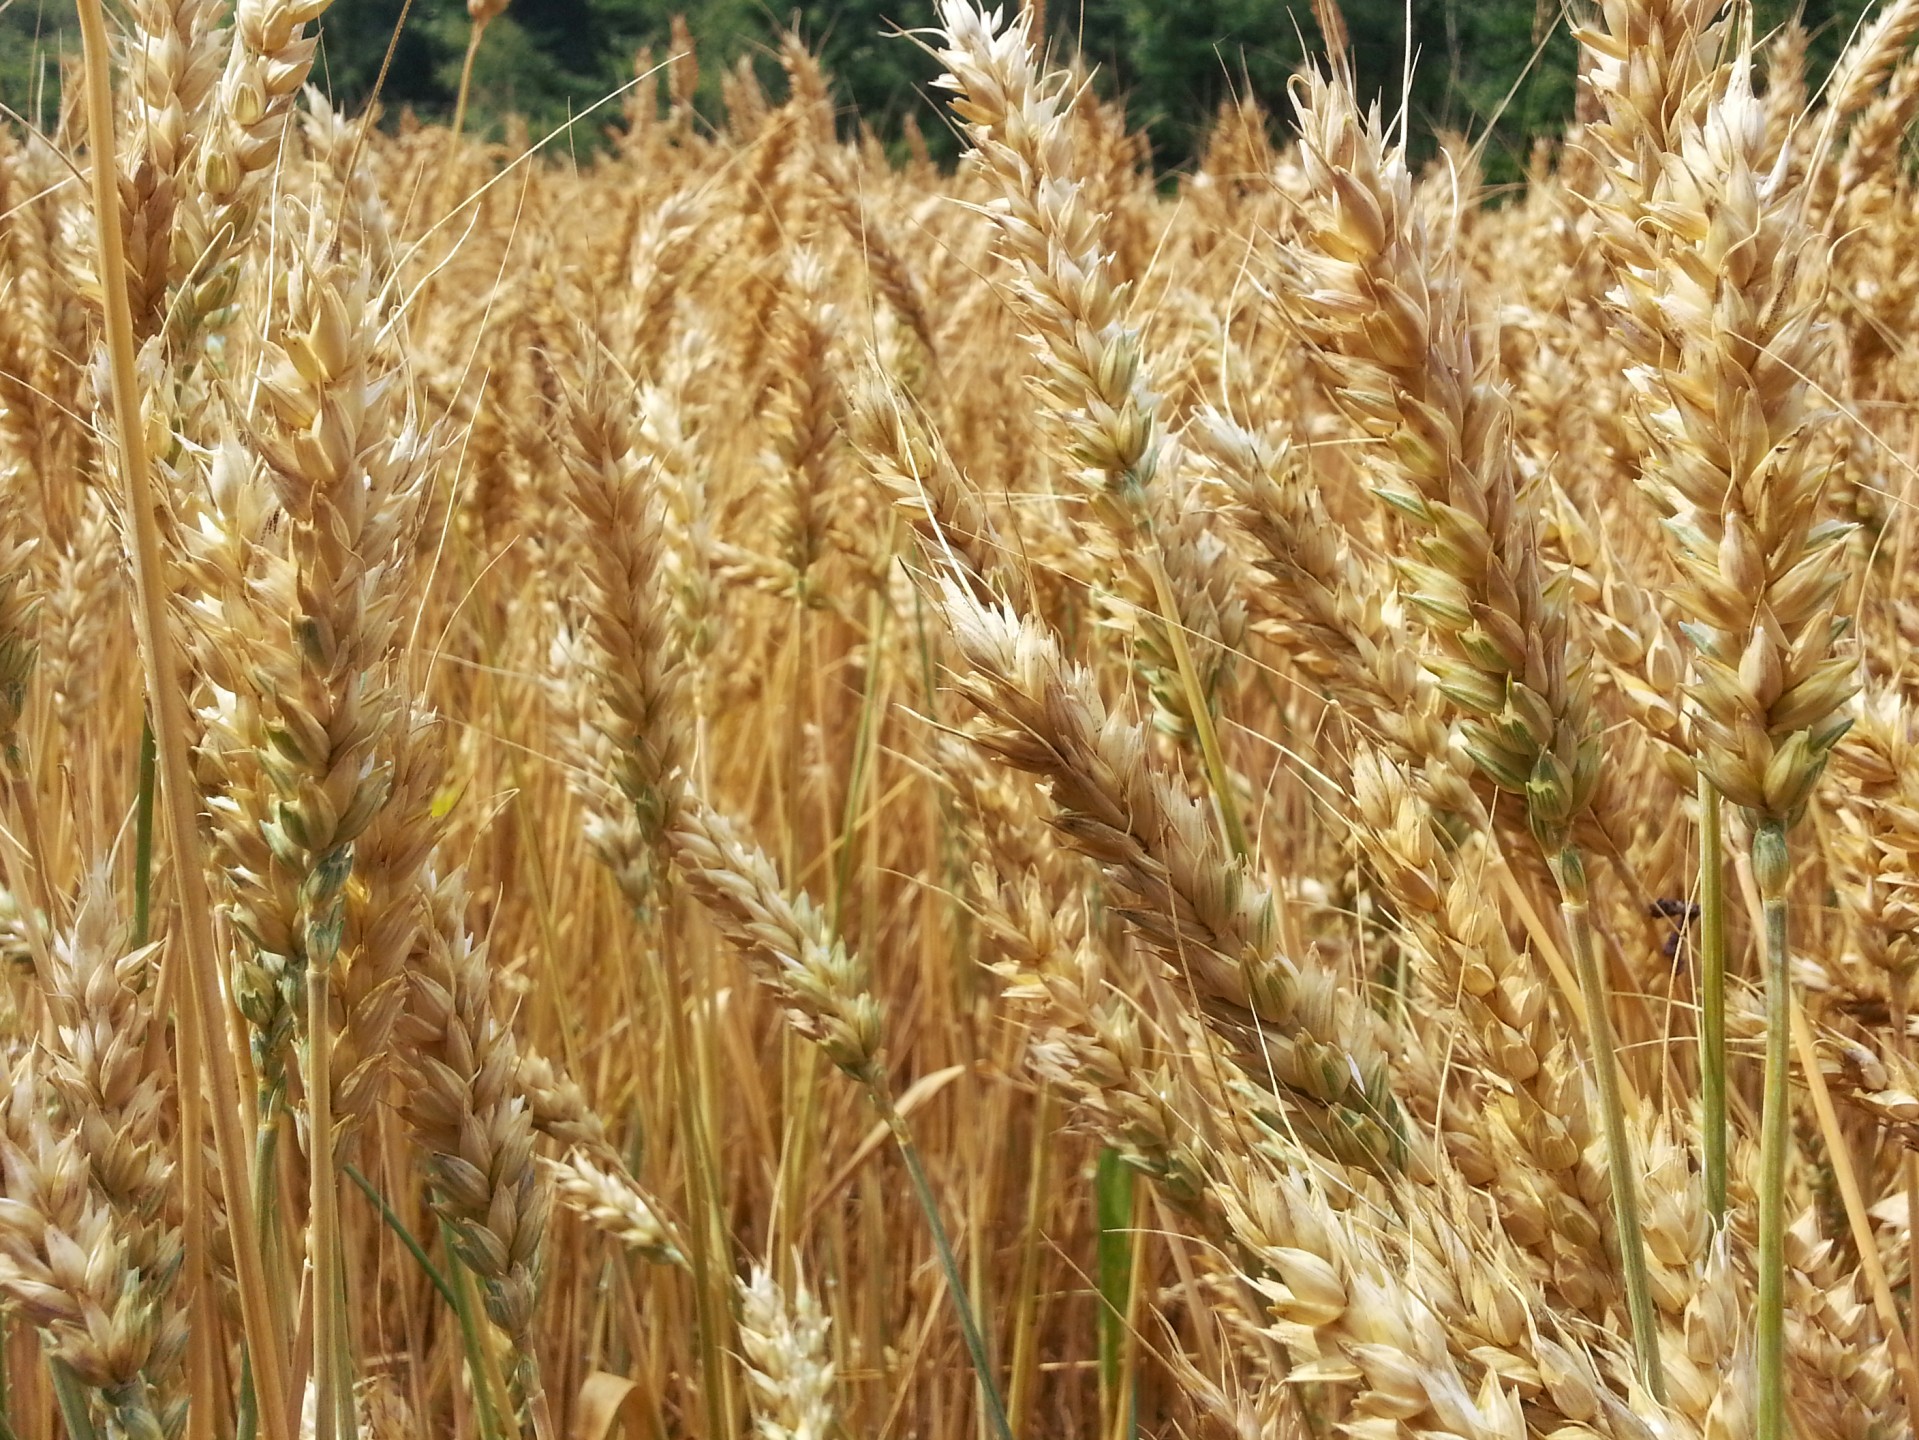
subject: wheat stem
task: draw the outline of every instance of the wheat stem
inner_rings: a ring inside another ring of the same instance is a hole
[[[134,945],[143,945],[147,942],[150,926],[153,858],[153,836],[156,748],[150,720],[143,720],[138,762],[135,845]]]
[[[309,1152],[309,1250],[312,1269],[315,1407],[315,1440],[344,1440],[353,1434],[350,1390],[341,1368],[339,1298],[337,1204],[332,1161],[330,971],[330,952],[325,945],[311,944],[307,980]],[[346,1398],[346,1429],[340,1427],[342,1393]]]
[[[31,897],[41,912],[43,925],[61,924],[60,897],[55,895],[48,870],[52,854],[45,837],[34,788],[23,757],[17,752],[7,762],[7,787],[25,834],[24,861],[31,886]]]
[[[1244,860],[1249,854],[1248,840],[1240,818],[1230,772],[1225,763],[1209,701],[1193,661],[1157,539],[1150,537],[1144,548],[1147,566],[1188,704],[1227,841],[1235,857]]]
[[[917,1201],[927,1223],[975,1374],[989,1426],[996,1440],[1014,1440],[1006,1411],[993,1375],[989,1355],[968,1298],[934,1194],[924,1170],[909,1127],[882,1080],[868,1085],[869,1094],[886,1122],[907,1169]]]
[[[1029,1170],[1021,1235],[1019,1276],[1012,1305],[1015,1321],[1007,1399],[1010,1423],[1021,1436],[1027,1435],[1026,1418],[1038,1374],[1039,1262],[1048,1186],[1052,1170],[1049,1142],[1054,1134],[1052,1088],[1042,1084],[1036,1100],[1032,1137],[1027,1159]]]
[[[1764,904],[1766,1044],[1759,1179],[1758,1290],[1756,1314],[1756,1440],[1785,1440],[1785,1184],[1789,1129],[1790,982],[1786,891],[1789,873],[1785,826],[1769,819],[1759,826],[1752,843],[1753,872]]]
[[[443,1246],[447,1255],[447,1268],[455,1299],[454,1308],[472,1381],[479,1426],[483,1440],[520,1440],[505,1387],[486,1335],[484,1318],[473,1273],[459,1258],[450,1225],[442,1218],[440,1225]]]
[[[187,1270],[187,1290],[193,1319],[188,1338],[188,1367],[193,1393],[207,1398],[207,1403],[188,1408],[186,1440],[213,1440],[216,1430],[211,1399],[217,1392],[217,1312],[206,1264],[206,1217],[203,1205],[182,1206],[181,1231]],[[138,764],[136,807],[133,946],[146,945],[151,927],[156,749],[150,718],[143,718]],[[174,1055],[181,1135],[199,1138],[204,1132],[205,1099],[200,1081],[200,1057],[188,1049],[183,1025]],[[204,1149],[199,1143],[180,1146],[180,1179],[185,1194],[197,1196],[205,1194]],[[173,1001],[178,967],[172,963],[164,967],[154,996],[154,1014],[164,1015]],[[165,1026],[153,1025],[150,1042],[157,1054],[165,1042]]]
[[[1910,1030],[1911,971],[1898,971],[1891,976],[1892,1003],[1896,1051],[1902,1059],[1911,1060]],[[1899,1162],[1899,1171],[1906,1197],[1909,1217],[1919,1216],[1919,1156],[1902,1147]],[[1919,1367],[1919,1290],[1915,1290],[1909,1306],[1905,1344],[1910,1362]],[[1919,1284],[1919,1224],[1908,1223],[1907,1240],[1909,1284]]]
[[[202,1088],[197,1025],[188,1025],[186,1015],[194,1000],[182,993],[174,1060],[178,1086],[179,1123],[182,1137],[193,1141],[180,1147],[179,1175],[185,1195],[196,1198],[182,1206],[181,1229],[193,1323],[189,1335],[189,1375],[202,1403],[189,1407],[187,1440],[211,1440],[216,1430],[213,1413],[217,1379],[219,1326],[217,1305],[207,1261],[207,1218],[204,1203],[196,1199],[206,1194],[205,1158],[201,1138],[204,1134],[206,1101]],[[157,1022],[152,1028],[158,1035],[165,1027]],[[165,1015],[156,1001],[154,1015]]]
[[[1560,851],[1554,869],[1561,889],[1563,913],[1575,955],[1575,966],[1586,1005],[1591,1059],[1600,1101],[1611,1192],[1635,1353],[1642,1381],[1653,1398],[1664,1402],[1665,1385],[1637,1191],[1623,1104],[1607,987],[1597,958],[1589,912],[1583,862],[1575,846],[1567,845]]]
[[[1727,1152],[1725,1006],[1726,969],[1726,912],[1723,879],[1721,798],[1710,780],[1702,771],[1697,781],[1700,816],[1700,954],[1702,959],[1700,1052],[1706,1204],[1715,1229],[1724,1228],[1727,1208]]]
[[[211,922],[211,904],[199,858],[195,789],[187,753],[185,703],[175,681],[174,642],[166,618],[159,536],[149,476],[121,232],[108,40],[100,0],[79,0],[78,13],[82,32],[96,233],[114,414],[126,492],[125,514],[133,532],[132,556],[140,645],[150,694],[190,983],[181,989],[180,1021],[182,1052],[200,1054],[213,1092],[211,1110],[228,1215],[244,1327],[270,1440],[292,1440],[282,1346],[271,1327],[267,1280],[247,1198],[247,1148],[242,1126],[242,1099],[237,1072],[225,1047],[208,1042],[208,1031],[224,1013]],[[199,1196],[187,1196],[189,1208],[203,1204]]]
[[[46,1362],[56,1403],[70,1440],[97,1440],[85,1392],[66,1362],[49,1353]]]
[[[657,969],[666,1021],[664,1028],[667,1068],[674,1077],[674,1106],[686,1149],[687,1204],[691,1213],[688,1228],[688,1259],[692,1277],[701,1375],[701,1399],[708,1433],[718,1438],[735,1434],[735,1413],[730,1403],[731,1373],[718,1328],[727,1310],[719,1295],[714,1237],[724,1234],[715,1187],[715,1157],[696,1102],[691,1040],[686,1014],[688,997],[683,968],[686,956],[669,945],[664,923],[654,920],[641,925],[661,951]]]
[[[455,1291],[422,1245],[371,1182],[355,1165],[348,1163],[340,1167],[378,1211],[385,1223],[420,1267],[435,1291],[450,1308],[457,1310],[459,1304]]]
[[[449,138],[449,163],[457,152],[459,139],[462,134],[468,106],[473,68],[489,18],[481,17],[472,20],[469,42],[464,55]]]

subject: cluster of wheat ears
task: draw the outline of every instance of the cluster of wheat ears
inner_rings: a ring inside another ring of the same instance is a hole
[[[686,36],[609,106],[539,144],[343,117],[309,85],[323,0],[130,0],[113,33],[89,0],[55,133],[0,132],[0,1400],[9,1437],[797,1437],[1276,1436],[1310,1440],[1895,1440],[1919,1416],[1919,1061],[1911,1042],[1919,936],[1919,485],[1919,227],[1902,145],[1919,104],[1919,0],[1886,0],[1809,92],[1806,35],[1709,0],[1606,0],[1580,29],[1580,123],[1496,198],[1463,139],[1414,171],[1397,105],[1354,95],[1335,4],[1285,117],[1230,106],[1192,173],[1164,181],[1122,113],[1017,19],[946,0],[924,33],[964,155],[952,171],[853,136],[813,55],[789,39],[782,99],[737,67],[711,120]]]

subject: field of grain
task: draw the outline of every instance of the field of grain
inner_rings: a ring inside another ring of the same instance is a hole
[[[1289,113],[1229,108],[1192,173],[1158,177],[1123,112],[1015,18],[940,0],[931,49],[958,169],[863,134],[797,39],[772,96],[742,67],[703,116],[690,39],[568,133],[496,141],[336,113],[308,82],[322,0],[87,0],[56,133],[0,130],[0,1232],[0,1437],[537,1440],[1175,1440],[1897,1440],[1919,1416],[1919,1073],[1911,1014],[1919,945],[1918,226],[1904,140],[1919,104],[1919,0],[1886,0],[1814,87],[1801,28],[1765,35],[1718,0],[1605,0],[1583,27],[1581,122],[1509,194],[1488,194],[1467,139],[1412,167],[1394,97],[1355,96],[1337,45],[1294,83]]]

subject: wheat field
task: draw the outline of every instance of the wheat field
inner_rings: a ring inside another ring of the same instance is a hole
[[[0,1178],[0,1436],[800,1440],[1285,1437],[1289,1440],[1896,1440],[1919,1415],[1919,1071],[1911,1015],[1919,946],[1918,224],[1904,138],[1919,106],[1919,0],[1884,0],[1815,87],[1800,26],[1767,35],[1718,0],[1606,0],[1580,20],[1579,121],[1495,192],[1467,138],[1414,165],[1393,96],[1355,95],[1334,0],[1284,114],[1231,105],[1190,173],[1160,177],[1122,110],[1017,17],[943,0],[923,45],[944,77],[896,156],[835,108],[830,76],[790,37],[774,95],[741,65],[704,115],[691,35],[567,131],[499,140],[335,111],[311,81],[322,0],[86,0],[56,131],[0,130]],[[927,158],[933,126],[959,136],[957,168]],[[470,0],[475,49],[497,5]]]

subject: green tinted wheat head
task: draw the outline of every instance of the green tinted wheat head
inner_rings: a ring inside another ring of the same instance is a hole
[[[1587,660],[1573,647],[1563,589],[1544,571],[1535,509],[1520,493],[1507,399],[1485,372],[1454,261],[1415,210],[1404,157],[1385,148],[1377,114],[1361,119],[1347,84],[1308,76],[1298,87],[1303,159],[1317,202],[1309,241],[1292,252],[1301,274],[1289,294],[1292,313],[1320,358],[1331,395],[1363,431],[1384,442],[1374,493],[1414,528],[1416,556],[1399,561],[1401,590],[1436,642],[1426,662],[1438,687],[1463,716],[1468,753],[1493,784],[1522,797],[1532,828],[1549,856],[1561,849],[1592,798],[1601,757],[1591,717]]]
[[[241,1006],[254,1028],[262,1083],[275,1087],[285,1044],[298,1024],[306,970],[329,971],[343,945],[343,897],[356,842],[381,811],[393,779],[387,736],[397,717],[393,668],[414,529],[434,442],[414,427],[400,378],[373,353],[377,329],[367,277],[349,268],[299,267],[291,277],[286,322],[272,338],[260,379],[264,414],[244,428],[247,443],[223,449],[214,459],[196,559],[204,566],[195,658],[214,695],[204,764],[219,778],[215,814],[235,886],[233,920],[252,948],[235,985]],[[412,807],[429,803],[430,780],[413,786]]]
[[[1619,1250],[1645,1382],[1656,1397],[1662,1388],[1628,1135],[1622,1111],[1609,996],[1589,925],[1589,882],[1573,830],[1592,805],[1602,761],[1587,648],[1571,627],[1566,579],[1546,573],[1537,497],[1521,493],[1510,400],[1478,353],[1475,327],[1448,239],[1420,210],[1402,154],[1386,147],[1377,110],[1362,121],[1343,72],[1329,81],[1312,74],[1295,83],[1302,159],[1313,198],[1305,237],[1289,251],[1298,286],[1287,291],[1290,313],[1312,347],[1330,397],[1366,435],[1384,444],[1373,463],[1374,493],[1412,530],[1412,554],[1396,561],[1400,590],[1431,638],[1423,663],[1458,716],[1467,754],[1495,787],[1520,797],[1532,835],[1556,875],[1585,1003],[1585,1019],[1605,1127]]]
[[[1820,258],[1799,223],[1797,194],[1784,175],[1761,168],[1762,117],[1750,89],[1750,58],[1742,58],[1703,119],[1682,128],[1668,174],[1672,192],[1659,208],[1663,255],[1650,268],[1622,273],[1622,288],[1633,311],[1655,306],[1663,324],[1651,333],[1630,331],[1654,398],[1644,417],[1653,447],[1649,478],[1658,489],[1684,579],[1678,597],[1698,648],[1695,743],[1702,769],[1727,799],[1776,824],[1796,822],[1832,746],[1849,722],[1842,712],[1856,661],[1836,651],[1838,590],[1846,575],[1830,553],[1845,528],[1822,521],[1816,505],[1825,479],[1811,448],[1821,416],[1812,379],[1819,369],[1822,335],[1816,308]]]
[[[1785,1407],[1782,1269],[1788,1100],[1784,1090],[1790,1008],[1786,916],[1789,869],[1785,833],[1801,819],[1831,749],[1851,723],[1843,704],[1856,687],[1856,658],[1837,648],[1846,627],[1838,612],[1846,569],[1833,561],[1846,527],[1818,513],[1826,476],[1814,444],[1822,418],[1814,386],[1825,338],[1818,307],[1823,260],[1805,227],[1803,178],[1789,167],[1786,149],[1769,161],[1764,109],[1753,94],[1751,45],[1745,42],[1728,67],[1701,78],[1684,95],[1677,121],[1662,138],[1661,179],[1648,195],[1652,223],[1613,238],[1624,336],[1633,354],[1649,448],[1646,478],[1660,503],[1681,581],[1676,597],[1695,647],[1693,746],[1701,773],[1719,795],[1746,810],[1754,824],[1752,870],[1765,903],[1769,1050],[1762,1174],[1757,1423],[1762,1437],[1782,1434]],[[1615,100],[1614,128],[1626,131],[1637,120]]]

